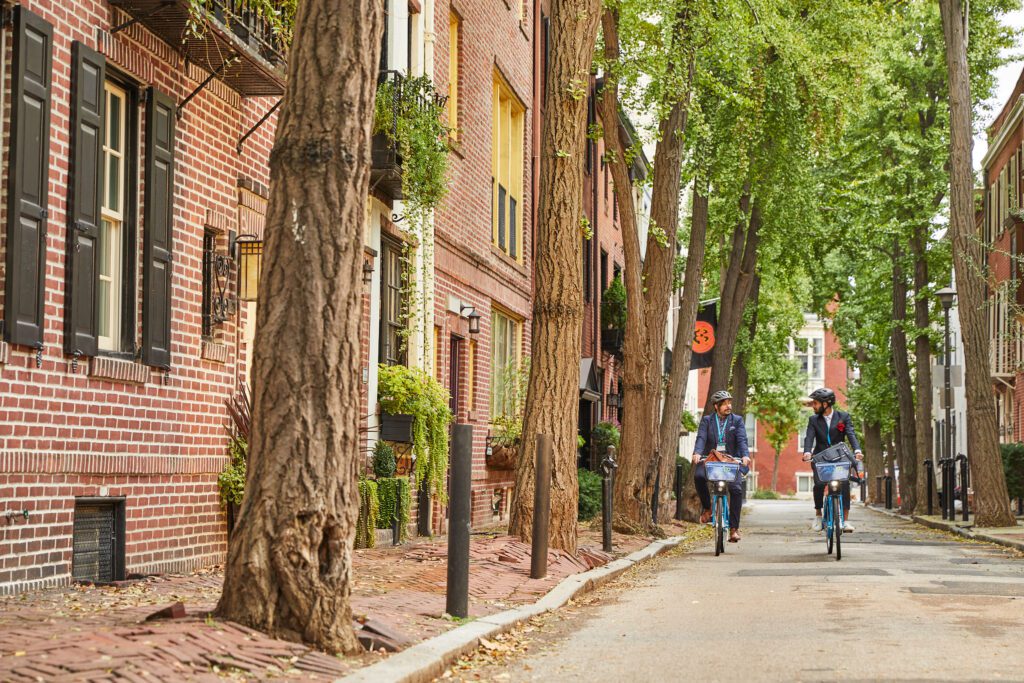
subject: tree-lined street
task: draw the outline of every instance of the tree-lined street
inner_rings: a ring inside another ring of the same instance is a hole
[[[1018,643],[1024,624],[1024,562],[1017,553],[999,546],[963,542],[948,534],[930,531],[878,512],[855,510],[858,531],[843,537],[843,561],[827,556],[820,536],[807,531],[808,501],[758,501],[744,517],[745,540],[716,559],[709,543],[659,561],[655,571],[640,569],[635,576],[602,590],[566,616],[549,618],[542,627],[521,635],[520,654],[498,665],[482,665],[454,672],[453,681],[635,681],[672,680],[715,681],[804,681],[1019,680],[1024,670],[1024,653]]]

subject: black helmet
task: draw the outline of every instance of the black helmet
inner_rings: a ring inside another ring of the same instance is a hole
[[[821,403],[831,405],[835,403],[836,399],[836,395],[834,391],[828,388],[822,387],[812,392],[808,397]]]
[[[729,391],[721,390],[714,393],[711,398],[712,403],[716,406],[720,403],[725,400],[730,400],[733,398]]]

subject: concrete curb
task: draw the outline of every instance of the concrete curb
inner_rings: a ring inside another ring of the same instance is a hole
[[[481,638],[489,638],[502,633],[535,616],[558,609],[577,596],[589,592],[621,575],[630,568],[649,560],[679,545],[686,537],[677,536],[653,542],[641,550],[597,568],[565,578],[544,596],[532,604],[480,618],[413,646],[380,662],[353,672],[337,680],[349,683],[420,683],[432,680],[442,674],[448,666],[459,657],[477,648]]]
[[[1001,545],[1024,553],[1024,542],[1004,538],[988,534],[973,531],[969,528],[960,526],[955,523],[948,523],[916,515],[910,516],[887,510],[868,506],[869,510],[915,523],[932,529],[951,532],[967,539]]]

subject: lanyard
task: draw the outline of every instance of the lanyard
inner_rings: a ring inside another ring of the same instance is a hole
[[[727,425],[728,417],[724,423],[720,422],[717,412],[715,415],[716,428],[718,433],[718,443],[725,443],[725,426]]]
[[[832,445],[830,433],[831,425],[831,421],[826,419],[826,436],[829,447]],[[825,416],[822,417],[825,419]],[[834,411],[833,414],[834,416]]]

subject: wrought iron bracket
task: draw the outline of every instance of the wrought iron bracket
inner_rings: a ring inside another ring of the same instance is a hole
[[[247,139],[266,122],[269,118],[280,106],[284,98],[280,98],[266,114],[239,139],[236,148],[236,153],[241,154],[242,148]]]
[[[225,69],[233,64],[241,58],[235,53],[230,55],[193,90],[176,108],[176,115],[178,119],[182,118],[184,108],[203,90],[207,87],[212,80],[222,74]]]
[[[114,35],[145,19],[156,15],[164,10],[173,6],[176,4],[176,0],[163,0],[160,5],[147,12],[134,13],[134,17],[108,30],[108,34]]]
[[[404,215],[400,216],[396,213],[392,213],[391,222],[397,225],[399,223],[406,219],[407,216]]]

